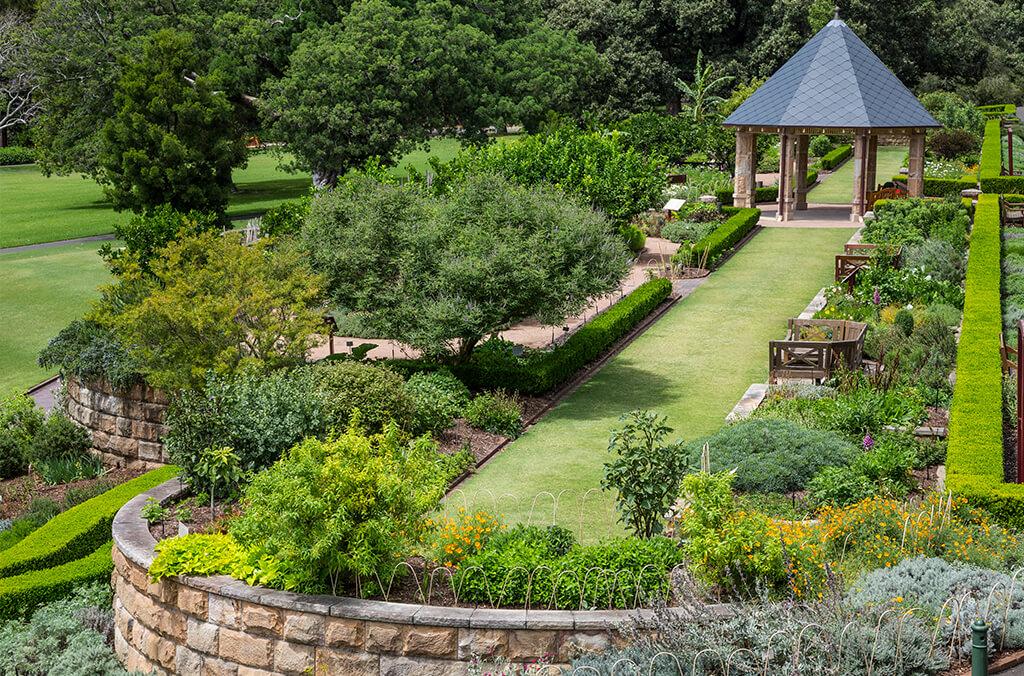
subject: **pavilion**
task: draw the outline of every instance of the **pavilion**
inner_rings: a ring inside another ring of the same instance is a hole
[[[865,212],[866,194],[876,187],[876,156],[879,137],[909,137],[910,150],[907,183],[910,196],[919,197],[923,192],[925,134],[928,129],[941,127],[916,98],[839,17],[837,9],[836,16],[725,120],[724,125],[736,129],[736,169],[734,181],[734,206],[754,207],[757,159],[756,143],[758,134],[779,134],[781,138],[778,219],[791,220],[794,211],[807,209],[808,144],[811,135],[826,134],[852,135],[854,139],[854,184],[851,220],[860,221]]]

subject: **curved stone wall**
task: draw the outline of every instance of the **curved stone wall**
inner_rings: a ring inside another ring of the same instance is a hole
[[[70,377],[65,379],[66,395],[65,405],[68,416],[92,433],[94,448],[106,464],[114,466],[150,466],[168,463],[161,438],[168,432],[164,424],[168,402],[166,395],[161,391],[144,384],[138,384],[126,389],[115,389],[105,380],[86,383]]]
[[[621,623],[651,617],[650,611],[543,611],[442,607],[290,593],[251,586],[228,577],[166,579],[154,584],[149,582],[146,573],[154,557],[155,542],[139,512],[149,496],[165,503],[181,490],[178,480],[173,480],[133,499],[118,512],[113,524],[115,651],[127,669],[162,674],[364,674],[446,676],[466,673],[466,664],[475,655],[502,656],[520,663],[546,657],[556,665],[565,665],[578,651],[606,649],[621,640],[616,629]]]

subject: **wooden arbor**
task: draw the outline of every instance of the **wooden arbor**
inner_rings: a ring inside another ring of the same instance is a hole
[[[778,134],[780,138],[779,220],[789,220],[795,212],[807,208],[807,175],[809,137],[820,134],[848,135],[854,138],[854,185],[850,219],[860,220],[866,210],[866,195],[875,189],[877,145],[880,138],[909,138],[910,160],[908,183],[911,197],[923,194],[924,148],[926,130],[940,126],[915,97],[839,17],[838,10],[836,16],[727,118],[723,124],[736,130],[736,170],[734,180],[734,205],[753,207],[756,184],[756,143],[758,134]]]
[[[778,220],[791,220],[794,211],[807,209],[808,146],[810,137],[821,134],[853,136],[854,183],[851,210],[851,220],[859,220],[867,210],[867,194],[875,190],[879,181],[876,174],[878,141],[880,137],[909,137],[910,152],[908,182],[908,189],[910,197],[921,197],[923,193],[925,139],[926,128],[866,128],[738,126],[736,130],[736,170],[734,180],[734,206],[753,207],[755,200],[757,157],[756,146],[759,134],[778,134],[780,138],[780,160],[778,206]]]

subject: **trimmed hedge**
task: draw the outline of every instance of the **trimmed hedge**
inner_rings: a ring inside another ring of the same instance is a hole
[[[764,186],[755,188],[755,203],[770,202],[774,202],[778,200],[778,185]],[[730,206],[734,205],[732,189],[726,189],[715,192],[716,197],[723,206]],[[806,183],[808,188],[817,182],[819,175],[817,169],[810,169],[806,176]]]
[[[694,244],[694,252],[699,258],[707,251],[707,264],[708,268],[714,268],[726,254],[756,226],[760,219],[761,211],[756,208],[749,208],[745,209],[726,207],[725,211],[733,215],[708,235]]]
[[[1024,193],[1024,176],[1002,176],[1002,131],[1000,119],[990,119],[986,123],[980,162],[980,186],[982,191],[986,193]]]
[[[8,146],[6,147],[0,147],[0,166],[6,166],[28,164],[35,162],[35,151],[31,148],[20,146]]]
[[[1012,104],[995,104],[991,105],[978,106],[977,108],[986,119],[999,118],[1005,115],[1014,115],[1016,112],[1016,107]]]
[[[7,577],[58,566],[87,556],[110,539],[112,521],[117,511],[132,498],[176,476],[179,470],[172,466],[167,466],[149,472],[86,501],[58,515],[15,545],[0,553],[0,578]]]
[[[567,382],[589,363],[597,358],[644,319],[669,296],[672,290],[672,282],[662,277],[644,283],[614,305],[577,330],[564,344],[549,351],[532,351],[522,357],[492,352],[484,346],[475,352],[468,363],[449,366],[453,374],[474,390],[503,389],[534,395],[546,393]],[[387,360],[387,364],[397,371],[406,375],[418,372],[432,371],[440,368],[438,364],[421,360]]]
[[[108,539],[88,555],[58,566],[41,570],[33,570],[16,576],[0,578],[0,620],[4,620],[27,616],[38,606],[65,597],[78,587],[91,582],[109,581],[113,568],[111,553],[112,542]]]
[[[835,148],[817,161],[814,165],[820,169],[829,170],[834,169],[852,156],[853,152],[852,144],[845,144]]]
[[[925,177],[923,180],[923,196],[928,197],[944,197],[951,194],[959,195],[964,190],[978,188],[978,180],[975,175],[969,174],[958,178],[933,178]],[[898,181],[902,183],[907,183],[907,176],[903,175],[891,177],[893,182]]]
[[[965,283],[965,299],[962,331],[957,353],[957,374],[950,416],[947,458],[947,487],[956,494],[963,496],[972,504],[991,512],[1000,523],[1013,528],[1024,527],[1024,485],[1003,483],[1002,380],[999,339],[1002,328],[1000,287],[1001,283],[1001,248],[1000,215],[997,195],[983,194],[979,199],[976,211]]]

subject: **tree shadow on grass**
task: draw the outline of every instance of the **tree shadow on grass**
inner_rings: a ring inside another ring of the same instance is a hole
[[[232,208],[270,199],[292,199],[300,197],[307,193],[312,184],[308,177],[289,179],[279,179],[242,183],[238,184],[236,192],[232,192],[230,196],[230,204]]]
[[[600,371],[556,407],[548,416],[553,421],[561,420],[578,421],[616,419],[622,415],[636,409],[650,409],[658,411],[664,407],[666,399],[672,398],[681,385],[678,381],[651,369],[639,366],[619,356]]]

